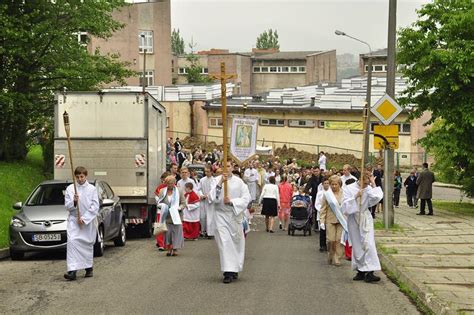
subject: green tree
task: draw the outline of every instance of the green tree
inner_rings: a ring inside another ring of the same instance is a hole
[[[187,62],[188,61],[190,65],[187,69],[187,73],[186,75],[188,83],[208,83],[213,81],[209,76],[202,73],[203,68],[199,61],[199,56],[193,53],[197,45],[192,38],[190,43],[188,45],[190,52],[186,57]]]
[[[418,12],[418,20],[409,27],[400,30],[398,43],[399,51],[397,58],[399,63],[405,65],[402,71],[404,75],[408,80],[408,87],[405,94],[399,101],[405,105],[414,104],[413,117],[419,117],[424,111],[430,111],[432,116],[429,124],[435,122],[430,132],[420,142],[428,151],[435,154],[436,166],[445,175],[462,184],[465,191],[470,196],[474,195],[474,148],[473,144],[474,134],[474,86],[473,82],[474,68],[474,3],[470,0],[434,0],[433,3],[425,4]]]
[[[180,34],[179,28],[178,30],[173,29],[171,36],[171,39],[172,53],[176,55],[180,55],[184,54],[184,41]]]
[[[99,88],[101,83],[117,82],[124,83],[124,78],[136,74],[132,71],[125,68],[129,64],[119,61],[119,55],[101,55],[98,48],[91,55],[78,39],[79,31],[98,38],[107,38],[123,26],[111,17],[112,11],[126,5],[125,0],[103,0],[93,1],[67,0],[45,1],[25,1],[9,0],[0,2],[0,69],[0,127],[0,160],[16,160],[25,158],[27,151],[28,132],[39,128],[46,134],[51,134],[54,99],[54,91],[66,89],[73,90],[89,90]]]
[[[262,32],[257,38],[256,47],[259,49],[269,49],[274,48],[278,49],[280,48],[278,39],[278,35],[277,30],[268,29],[270,30]]]

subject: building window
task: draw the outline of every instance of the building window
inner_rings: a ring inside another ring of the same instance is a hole
[[[411,132],[411,124],[409,123],[402,123],[400,129],[400,133],[405,134],[410,134]]]
[[[372,65],[372,71],[375,72],[386,72],[387,70],[387,66],[385,65]],[[365,72],[368,72],[368,65],[365,65]]]
[[[147,71],[145,72],[146,86],[153,86],[154,84],[154,71]],[[141,73],[140,76],[140,85],[143,86],[143,73]]]
[[[261,72],[268,72],[268,67],[261,67]]]
[[[201,74],[208,74],[208,68],[201,68]]]
[[[153,31],[140,31],[139,36],[139,52],[142,53],[143,53],[146,48],[146,50],[147,53],[153,53]]]
[[[277,72],[277,67],[273,67],[275,66],[271,67],[270,68],[270,72]]]
[[[178,69],[178,73],[181,74],[187,74],[187,68],[183,67],[181,67]]]
[[[209,118],[209,127],[218,128],[223,126],[222,121],[222,119],[220,118]]]
[[[315,126],[315,121],[313,120],[289,120],[289,126],[292,127],[297,127],[314,128]]]
[[[285,67],[281,67],[281,72],[285,73],[289,72],[289,67],[287,66],[283,66]]]
[[[324,128],[325,126],[325,121],[321,120],[319,120],[318,123],[318,128]]]
[[[259,67],[253,67],[253,71],[254,73],[258,73],[261,72],[261,68]]]
[[[266,119],[262,118],[261,120],[260,118],[260,125],[267,126],[284,126],[285,124],[284,120],[278,119]]]
[[[86,32],[79,31],[79,32],[72,33],[76,36],[77,36],[78,43],[82,46],[87,46],[88,40],[89,42],[88,33]]]
[[[301,66],[299,67],[298,68],[299,72],[305,73],[306,71],[306,67],[305,66]]]
[[[291,72],[298,72],[298,67],[291,67]]]

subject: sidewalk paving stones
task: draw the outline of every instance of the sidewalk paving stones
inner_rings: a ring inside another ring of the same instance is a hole
[[[410,287],[435,314],[474,314],[474,217],[465,216],[435,209],[435,216],[417,216],[418,209],[410,209],[406,205],[395,209],[395,223],[401,227],[400,231],[394,230],[376,230],[376,241],[382,249],[379,253],[385,268],[397,276]],[[382,213],[377,215],[382,218]]]

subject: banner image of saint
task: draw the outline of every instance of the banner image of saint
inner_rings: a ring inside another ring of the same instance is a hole
[[[236,130],[236,137],[235,142],[237,147],[250,147],[252,140],[251,142],[252,130],[252,126],[244,125],[237,125]]]

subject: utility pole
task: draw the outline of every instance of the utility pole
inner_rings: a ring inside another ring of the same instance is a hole
[[[388,38],[387,45],[387,76],[386,93],[395,100],[395,84],[396,62],[396,22],[397,0],[389,0]],[[383,203],[384,207],[384,227],[387,229],[394,224],[394,216],[393,201],[392,197],[394,188],[394,149],[388,148],[384,148],[384,155],[384,199]]]

